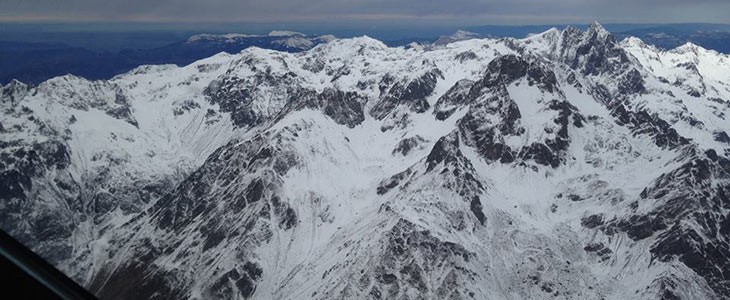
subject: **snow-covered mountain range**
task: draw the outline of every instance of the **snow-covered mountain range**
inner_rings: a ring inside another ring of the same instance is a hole
[[[332,35],[308,36],[302,33],[290,31],[275,30],[266,35],[254,35],[233,33],[227,34],[199,34],[189,37],[186,42],[186,45],[194,45],[201,44],[207,47],[213,46],[217,44],[226,44],[227,47],[238,45],[257,45],[266,46],[267,49],[282,50],[290,52],[296,52],[310,49],[316,45],[337,39]]]
[[[730,299],[730,57],[689,44],[666,52],[631,38],[619,42],[596,22],[586,32],[574,28],[554,29],[522,39],[472,39],[431,47],[390,48],[369,37],[334,40],[297,54],[250,48],[236,54],[221,54],[181,67],[171,65],[143,66],[107,81],[91,81],[68,75],[31,87],[15,81],[0,90],[0,226],[103,299],[549,299]]]

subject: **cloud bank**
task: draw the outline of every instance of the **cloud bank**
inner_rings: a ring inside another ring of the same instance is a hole
[[[280,0],[257,1],[243,0],[108,0],[0,0],[0,21],[64,21],[173,22],[195,23],[200,22],[247,22],[258,23],[295,22],[363,23],[374,22],[387,22],[395,24],[457,24],[466,25],[489,24],[536,24],[559,23],[584,23],[592,20],[621,23],[664,23],[699,22],[730,23],[730,1],[724,0],[498,0],[452,0],[446,1],[424,0],[313,0],[304,1]]]

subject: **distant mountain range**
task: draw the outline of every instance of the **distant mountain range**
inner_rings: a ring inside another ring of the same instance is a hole
[[[222,35],[206,34],[193,35],[185,40],[164,46],[147,49],[126,49],[118,51],[96,51],[85,48],[66,45],[28,42],[0,42],[0,79],[0,83],[7,83],[14,79],[27,83],[36,84],[56,76],[72,74],[91,79],[108,79],[116,75],[130,70],[141,65],[154,64],[168,64],[185,65],[221,52],[235,53],[252,46],[280,51],[295,52],[309,49],[318,44],[336,39],[333,35],[317,36],[308,36],[300,33],[287,31],[273,31],[267,35],[224,34]]]
[[[689,42],[702,46],[703,48],[715,50],[722,53],[730,53],[730,30],[725,26],[721,26],[714,28],[709,28],[701,29],[689,27],[680,27],[666,26],[664,27],[656,27],[635,29],[622,32],[617,35],[621,38],[631,36],[637,37],[648,43],[663,49],[671,49]]]
[[[267,34],[215,33],[193,33],[196,31],[162,31],[129,33],[111,32],[107,36],[102,32],[27,32],[6,27],[0,31],[0,84],[5,84],[15,79],[28,84],[36,84],[59,75],[72,74],[91,79],[107,79],[141,65],[152,64],[173,64],[181,66],[221,52],[236,53],[251,46],[289,52],[298,52],[335,39],[335,35],[345,37],[365,34],[381,39],[389,46],[403,46],[415,43],[422,45],[441,45],[456,41],[475,38],[523,37],[548,30],[553,27],[561,29],[568,25],[532,25],[528,26],[483,26],[469,27],[450,35],[442,35],[438,29],[431,32],[416,31],[390,32],[332,30],[333,35],[308,34],[290,31],[275,30]],[[634,36],[661,49],[673,49],[688,42],[723,53],[730,53],[730,25],[712,24],[612,24],[605,27],[619,39]],[[572,25],[577,28],[587,29],[588,25]]]

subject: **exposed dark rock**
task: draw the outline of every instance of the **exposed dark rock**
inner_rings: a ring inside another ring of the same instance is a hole
[[[163,229],[183,228],[201,215],[209,216],[215,213],[221,199],[226,199],[225,204],[230,209],[241,212],[249,209],[254,210],[274,198],[275,181],[273,172],[251,178],[247,183],[236,182],[236,178],[245,174],[247,170],[255,171],[265,167],[271,168],[281,164],[279,160],[288,158],[287,150],[274,152],[271,147],[265,146],[266,138],[259,136],[240,144],[233,142],[219,149],[211,155],[205,163],[182,182],[175,191],[171,192],[155,203],[149,212],[156,216],[158,226]],[[286,207],[282,207],[276,213],[282,216],[286,213]],[[279,171],[286,173],[287,167],[281,166]],[[225,194],[218,194],[215,190],[225,190]]]
[[[601,256],[605,256],[609,255],[614,252],[610,249],[608,248],[603,248],[595,253]]]
[[[218,250],[232,238],[251,240],[250,244],[238,245],[236,249],[250,249],[268,241],[272,237],[271,228],[257,226],[263,222],[277,221],[283,230],[294,228],[298,222],[296,211],[283,199],[276,195],[281,183],[272,169],[279,159],[287,156],[288,150],[279,144],[280,135],[258,135],[244,142],[233,141],[215,151],[201,167],[187,178],[174,190],[157,201],[138,221],[151,223],[156,226],[154,235],[172,237],[158,241],[153,245],[131,241],[133,246],[129,261],[124,261],[120,267],[110,271],[107,282],[97,284],[95,288],[100,295],[151,296],[134,290],[136,285],[126,285],[146,280],[146,276],[158,276],[162,288],[169,287],[169,294],[182,298],[187,295],[192,282],[177,269],[169,269],[163,266],[144,268],[145,272],[139,272],[137,264],[152,265],[165,253],[172,254],[189,235],[189,228],[197,228],[201,239],[193,243],[212,256],[209,264],[213,264],[217,255],[226,255]],[[236,297],[248,298],[254,294],[262,272],[259,266],[251,262],[232,269],[216,278],[214,283],[205,291],[211,297],[223,298]],[[193,255],[190,248],[177,251],[176,260],[184,262],[186,257]],[[249,256],[240,254],[239,259],[246,261]],[[288,168],[282,168],[283,176]],[[150,216],[147,222],[144,216]]]
[[[607,247],[602,243],[598,242],[593,242],[588,244],[583,248],[585,252],[593,253],[598,256],[599,256],[601,261],[605,261],[609,259],[613,251]]]
[[[730,288],[726,279],[730,272],[730,263],[727,259],[730,254],[726,241],[719,240],[697,243],[703,240],[695,230],[677,224],[671,230],[666,232],[660,237],[660,241],[653,245],[651,251],[654,256],[662,261],[670,261],[676,257],[683,263],[707,280],[711,287],[720,295],[727,295]]]
[[[655,232],[666,229],[667,226],[662,218],[654,216],[634,215],[628,219],[620,221],[617,226],[620,230],[625,232],[632,240],[641,240],[652,236]]]
[[[196,109],[200,108],[200,105],[192,100],[186,100],[181,103],[181,104],[174,108],[173,109],[173,113],[176,117],[177,116],[181,115],[194,109]]]
[[[361,102],[366,102],[358,94],[351,92],[344,93],[340,91],[325,90],[323,93],[318,96],[321,100],[323,97],[327,104],[324,108],[324,113],[329,116],[339,124],[345,124],[351,127],[358,125],[364,121],[364,114]]]
[[[585,123],[585,118],[579,113],[577,108],[566,101],[551,100],[548,104],[548,108],[555,111],[558,111],[559,113],[558,117],[553,122],[561,126],[558,132],[558,137],[564,140],[569,140],[568,133],[568,126],[571,115],[573,120],[573,125],[578,128],[582,128],[584,121]]]
[[[577,112],[577,108],[564,101],[553,100],[547,103],[547,109],[558,111],[558,116],[554,121],[559,127],[556,137],[541,143],[534,143],[519,149],[510,149],[503,140],[505,136],[518,136],[524,134],[524,129],[518,126],[521,115],[516,103],[509,97],[505,85],[526,76],[530,84],[539,86],[542,90],[552,93],[557,91],[556,78],[554,74],[536,62],[528,62],[522,58],[512,55],[506,55],[495,59],[489,64],[488,73],[483,79],[474,83],[464,101],[471,103],[470,110],[458,123],[466,144],[476,148],[478,153],[489,162],[511,163],[518,159],[535,161],[536,163],[556,168],[561,164],[567,151],[570,141],[568,130],[570,124],[579,128],[584,126],[585,118]],[[495,115],[502,120],[490,126]],[[441,114],[448,117],[449,113],[454,113],[447,110]],[[474,99],[484,99],[477,103],[473,103]],[[435,110],[438,118],[440,112]],[[492,95],[487,98],[482,95]]]
[[[478,57],[474,52],[470,51],[466,51],[458,54],[454,57],[461,63],[464,63],[465,61],[474,60],[478,58]]]
[[[179,299],[183,299],[185,294],[183,289],[176,287],[180,279],[171,273],[167,273],[161,270],[150,270],[149,266],[143,262],[147,261],[143,258],[138,262],[132,263],[128,265],[122,266],[118,269],[113,271],[120,276],[110,276],[105,282],[100,282],[101,278],[94,281],[89,285],[89,290],[101,299],[121,300],[126,299],[166,299],[166,297],[171,297]]]
[[[379,93],[380,91],[380,98],[384,98],[386,93],[392,85],[396,82],[396,78],[392,75],[390,73],[386,73],[381,79],[378,85]]]
[[[632,70],[625,74],[625,75],[620,82],[618,88],[619,93],[623,95],[641,94],[646,93],[646,89],[644,86],[644,82],[640,72],[633,68]]]
[[[0,103],[8,102],[12,105],[16,104],[29,93],[32,87],[21,82],[17,80],[13,80],[5,86],[0,85]]]
[[[286,208],[285,212],[280,222],[280,225],[285,229],[290,229],[296,225],[298,219],[296,214],[294,210],[290,207]]]
[[[499,161],[503,163],[509,163],[515,161],[516,153],[506,145],[501,137],[505,135],[521,135],[523,130],[515,125],[521,116],[516,104],[507,95],[499,94],[483,102],[472,105],[469,111],[458,123],[458,127],[466,145],[476,148],[477,152],[489,162],[495,161]],[[493,127],[486,126],[485,119],[494,114],[499,115],[503,121]]]
[[[392,155],[399,154],[406,156],[415,148],[423,149],[423,144],[428,141],[417,135],[412,137],[406,138],[400,141],[393,150]]]
[[[571,195],[567,195],[567,198],[570,200],[575,202],[584,200],[581,196],[573,194],[569,194]]]
[[[567,83],[571,85],[580,90],[583,88],[582,84],[578,81],[574,72],[570,72],[570,73],[566,79]]]
[[[385,284],[390,284],[395,283],[398,279],[395,274],[385,273],[387,274],[383,274],[379,277],[380,281],[381,282]]]
[[[470,204],[470,208],[481,224],[482,226],[486,220],[486,216],[484,214],[482,209],[482,205],[479,197],[478,196],[474,196],[471,201]]]
[[[226,236],[224,232],[219,231],[215,229],[211,230],[213,231],[203,233],[206,235],[202,250],[205,251],[216,246],[222,242],[225,238]],[[201,231],[205,230],[201,228]]]
[[[556,77],[554,73],[550,70],[542,66],[537,63],[531,63],[527,71],[527,77],[529,85],[537,85],[540,89],[549,93],[553,93],[557,91],[558,85]]]
[[[257,179],[252,182],[249,185],[246,189],[246,197],[249,203],[251,203],[259,201],[263,195],[264,189],[264,185],[261,179]]]
[[[95,99],[90,106],[92,107],[104,110],[106,114],[120,120],[122,120],[138,128],[138,123],[133,115],[131,110],[131,106],[128,99],[124,94],[119,86],[115,86],[111,87],[115,90],[115,97],[113,106]],[[98,103],[105,103],[103,104],[96,104]],[[97,83],[94,84],[98,85]]]
[[[724,131],[714,131],[713,134],[714,140],[723,143],[730,144],[730,136]]]
[[[235,268],[229,271],[222,276],[211,286],[210,291],[212,297],[219,298],[223,298],[230,297],[237,294],[246,299],[250,298],[256,290],[256,281],[260,278],[262,271],[257,264],[250,262],[246,262],[243,267],[243,271],[241,272]]]
[[[450,117],[455,111],[469,103],[467,102],[474,100],[468,97],[470,91],[474,83],[473,81],[464,79],[459,81],[453,86],[443,95],[438,99],[434,107],[434,114],[437,120],[444,120]]]
[[[524,160],[533,160],[537,163],[543,165],[550,166],[554,168],[558,167],[564,159],[569,146],[570,140],[568,132],[570,117],[572,116],[574,126],[580,128],[585,120],[583,116],[578,113],[576,108],[565,101],[552,100],[548,104],[548,108],[559,112],[558,117],[554,119],[554,123],[560,126],[554,139],[545,140],[545,144],[539,143],[533,143],[532,145],[522,148],[517,156]]]
[[[644,134],[652,137],[656,145],[663,148],[672,149],[688,144],[689,140],[678,134],[674,128],[665,121],[655,115],[650,115],[646,111],[642,110],[634,112],[628,111],[623,104],[617,104],[612,110],[612,114],[616,119],[616,123],[620,125],[629,127],[635,135],[640,135]]]
[[[411,264],[404,266],[399,272],[410,285],[416,287],[420,291],[425,292],[429,289],[423,279],[423,269],[419,265],[415,263],[411,263]]]
[[[504,55],[496,58],[489,63],[487,67],[487,76],[479,82],[476,86],[493,87],[499,85],[497,84],[507,85],[527,75],[529,65],[527,61],[520,56],[512,55]]]
[[[604,224],[603,217],[603,215],[599,214],[595,215],[591,215],[587,217],[582,218],[581,220],[581,224],[582,226],[590,229],[595,228]]]
[[[246,262],[243,267],[244,271],[253,279],[256,280],[260,279],[262,274],[263,274],[263,271],[258,264],[251,262]]]
[[[705,279],[712,289],[720,295],[730,294],[726,278],[728,274],[724,270],[730,270],[730,248],[728,244],[730,238],[722,228],[727,217],[717,212],[722,207],[730,207],[730,188],[727,184],[729,178],[728,167],[720,163],[725,158],[717,157],[717,162],[707,158],[698,155],[676,169],[661,176],[641,193],[642,201],[657,202],[649,213],[637,214],[603,225],[604,231],[609,233],[613,230],[624,232],[632,239],[639,240],[652,236],[657,238],[651,249],[652,256],[662,261],[679,260]],[[712,182],[724,182],[719,185],[713,185]],[[703,237],[716,237],[709,240]],[[689,224],[699,224],[694,226]]]
[[[459,148],[459,138],[452,134],[441,138],[437,142],[434,146],[429,154],[426,159],[427,171],[434,170],[435,166],[443,162],[443,163],[447,164],[451,162],[455,162],[458,158],[457,159],[457,155],[461,155]]]
[[[603,243],[588,243],[584,248],[585,251],[590,252],[596,252],[603,249],[605,247]]]
[[[15,198],[20,199],[24,199],[24,191],[31,189],[31,183],[30,178],[22,174],[16,170],[7,170],[0,173],[0,199],[7,200],[13,199]]]
[[[385,248],[380,255],[377,265],[371,266],[366,274],[370,274],[375,280],[375,288],[369,288],[367,284],[361,287],[370,289],[370,294],[380,295],[384,299],[398,298],[403,295],[407,295],[413,292],[421,294],[436,290],[436,294],[444,294],[446,289],[454,289],[460,281],[468,278],[470,273],[462,266],[475,255],[459,245],[443,241],[432,235],[429,231],[420,229],[414,224],[404,219],[400,219],[387,233],[383,243]],[[444,270],[451,270],[443,283],[435,285],[433,281],[426,279],[441,275]]]
[[[565,62],[572,68],[577,70],[586,75],[615,74],[621,73],[629,64],[629,55],[617,43],[614,36],[601,27],[599,24],[592,24],[586,32],[570,27],[563,31],[562,43],[561,48],[563,52],[559,54]]]
[[[410,111],[418,113],[423,113],[430,107],[426,98],[432,94],[436,86],[437,81],[443,76],[440,70],[434,68],[418,78],[407,82],[396,82],[381,99],[374,106],[370,111],[370,115],[377,119],[382,120],[392,112],[400,105],[404,105],[408,107]]]
[[[292,103],[300,103],[298,107],[305,107],[323,110],[324,114],[330,117],[337,123],[352,128],[362,123],[365,118],[362,105],[368,100],[354,92],[345,92],[338,90],[327,88],[323,92],[316,95],[316,97],[310,95],[304,96],[297,96],[298,101]],[[311,91],[312,95],[315,92]]]
[[[406,170],[397,174],[393,176],[388,179],[381,181],[377,189],[377,194],[382,195],[386,193],[397,186],[405,179],[414,172],[410,169],[406,169]]]
[[[551,149],[551,148],[544,144],[540,143],[534,143],[528,147],[524,147],[518,155],[521,159],[526,160],[533,160],[537,163],[543,165],[550,166],[556,168],[561,164],[560,156]]]
[[[270,72],[257,72],[254,76],[243,78],[239,78],[233,75],[225,76],[213,82],[205,89],[204,93],[212,104],[216,104],[220,106],[220,111],[230,113],[233,123],[240,127],[251,127],[264,123],[270,117],[269,112],[260,112],[255,110],[253,106],[258,97],[262,97],[260,94],[262,90],[275,90],[275,99],[268,99],[271,101],[278,101],[282,106],[292,102],[291,95],[297,95],[303,91],[297,84],[296,75],[290,72],[282,74],[274,74]]]
[[[0,228],[18,239],[52,264],[57,264],[67,259],[72,255],[73,249],[67,242],[75,229],[75,213],[81,214],[81,209],[74,204],[75,198],[79,196],[74,188],[74,183],[69,178],[67,168],[70,163],[70,155],[65,144],[56,140],[51,139],[44,141],[27,144],[20,141],[0,142],[0,193]],[[46,193],[51,196],[38,201],[38,193]]]

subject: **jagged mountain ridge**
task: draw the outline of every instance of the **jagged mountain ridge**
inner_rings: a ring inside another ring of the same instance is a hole
[[[73,76],[58,77],[33,88],[17,83],[3,88],[2,155],[3,227],[102,298],[404,298],[542,299],[546,297],[601,299],[723,299],[729,297],[728,266],[730,144],[725,113],[729,110],[728,57],[690,46],[664,52],[630,39],[618,42],[597,23],[584,32],[573,28],[553,30],[524,39],[470,40],[427,49],[390,48],[368,37],[331,41],[299,55],[252,48],[235,55],[222,54],[185,66],[144,66],[110,80],[90,82]]]

